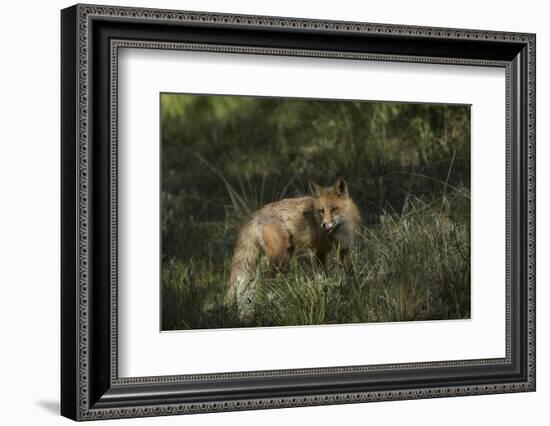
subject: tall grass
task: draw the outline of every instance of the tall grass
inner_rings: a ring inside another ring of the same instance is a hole
[[[334,253],[329,260],[328,273],[324,274],[304,259],[293,259],[287,267],[274,277],[267,273],[267,259],[262,259],[255,277],[252,304],[253,316],[245,322],[238,319],[238,306],[223,303],[226,286],[230,270],[231,250],[218,251],[216,256],[204,256],[184,262],[172,259],[163,264],[163,329],[181,329],[377,322],[468,318],[470,314],[470,265],[469,192],[464,188],[446,188],[440,198],[428,201],[409,195],[400,211],[384,210],[377,225],[362,226],[355,237],[352,248],[353,274],[345,274]],[[186,244],[194,244],[191,238],[216,242],[223,246],[225,241],[234,239],[239,224],[253,207],[244,207],[249,203],[254,206],[258,203],[257,194],[247,196],[248,192],[231,187],[237,197],[232,197],[233,203],[227,207],[227,221],[202,228],[187,239]]]
[[[470,108],[465,105],[440,105],[350,101],[163,94],[161,98],[162,152],[162,329],[167,330],[197,328],[292,325],[467,318],[470,314]],[[239,227],[251,213],[268,202],[305,194],[310,180],[326,185],[336,175],[344,175],[353,198],[360,210],[363,221],[352,246],[353,274],[346,275],[332,252],[326,276],[313,268],[307,259],[295,259],[277,276],[266,275],[267,263],[263,258],[254,277],[254,293],[250,304],[254,314],[246,321],[239,320],[235,304],[223,304],[235,240]]]

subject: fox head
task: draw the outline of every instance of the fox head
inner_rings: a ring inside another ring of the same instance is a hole
[[[349,196],[347,185],[345,181],[342,177],[338,177],[333,185],[329,187],[323,187],[314,182],[311,182],[311,190],[314,201],[314,213],[317,220],[325,232],[332,233],[347,221],[356,220],[355,215],[355,211],[353,202]]]

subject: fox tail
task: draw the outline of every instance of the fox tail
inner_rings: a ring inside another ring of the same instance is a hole
[[[252,280],[258,260],[260,256],[260,245],[256,228],[254,221],[250,221],[241,228],[236,241],[234,253],[232,260],[228,290],[226,294],[226,302],[231,302],[236,301],[238,305],[240,315],[251,309],[251,299],[253,292],[253,285]],[[250,307],[247,310],[246,306]]]

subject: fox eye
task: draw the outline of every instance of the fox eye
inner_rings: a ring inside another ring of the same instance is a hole
[[[331,208],[331,213],[336,213],[340,210],[336,207],[332,207],[334,208]]]
[[[321,208],[319,209],[318,210],[319,215],[320,214],[324,214],[324,210],[325,209]]]

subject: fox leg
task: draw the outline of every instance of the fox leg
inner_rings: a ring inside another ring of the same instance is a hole
[[[352,272],[352,264],[350,251],[349,247],[345,248],[341,248],[339,252],[339,254],[340,260],[343,266],[345,271],[348,273]]]
[[[326,272],[327,268],[327,257],[328,251],[326,250],[322,250],[318,249],[315,253],[315,258],[317,262],[317,266],[320,266],[323,272]]]
[[[288,235],[284,228],[277,224],[265,224],[263,227],[263,234],[264,250],[270,261],[272,272],[276,272],[290,259],[290,243]]]
[[[321,236],[316,245],[314,249],[314,258],[316,261],[317,266],[321,268],[323,272],[327,273],[327,259],[328,255],[331,250],[332,246],[332,242],[327,238]]]

